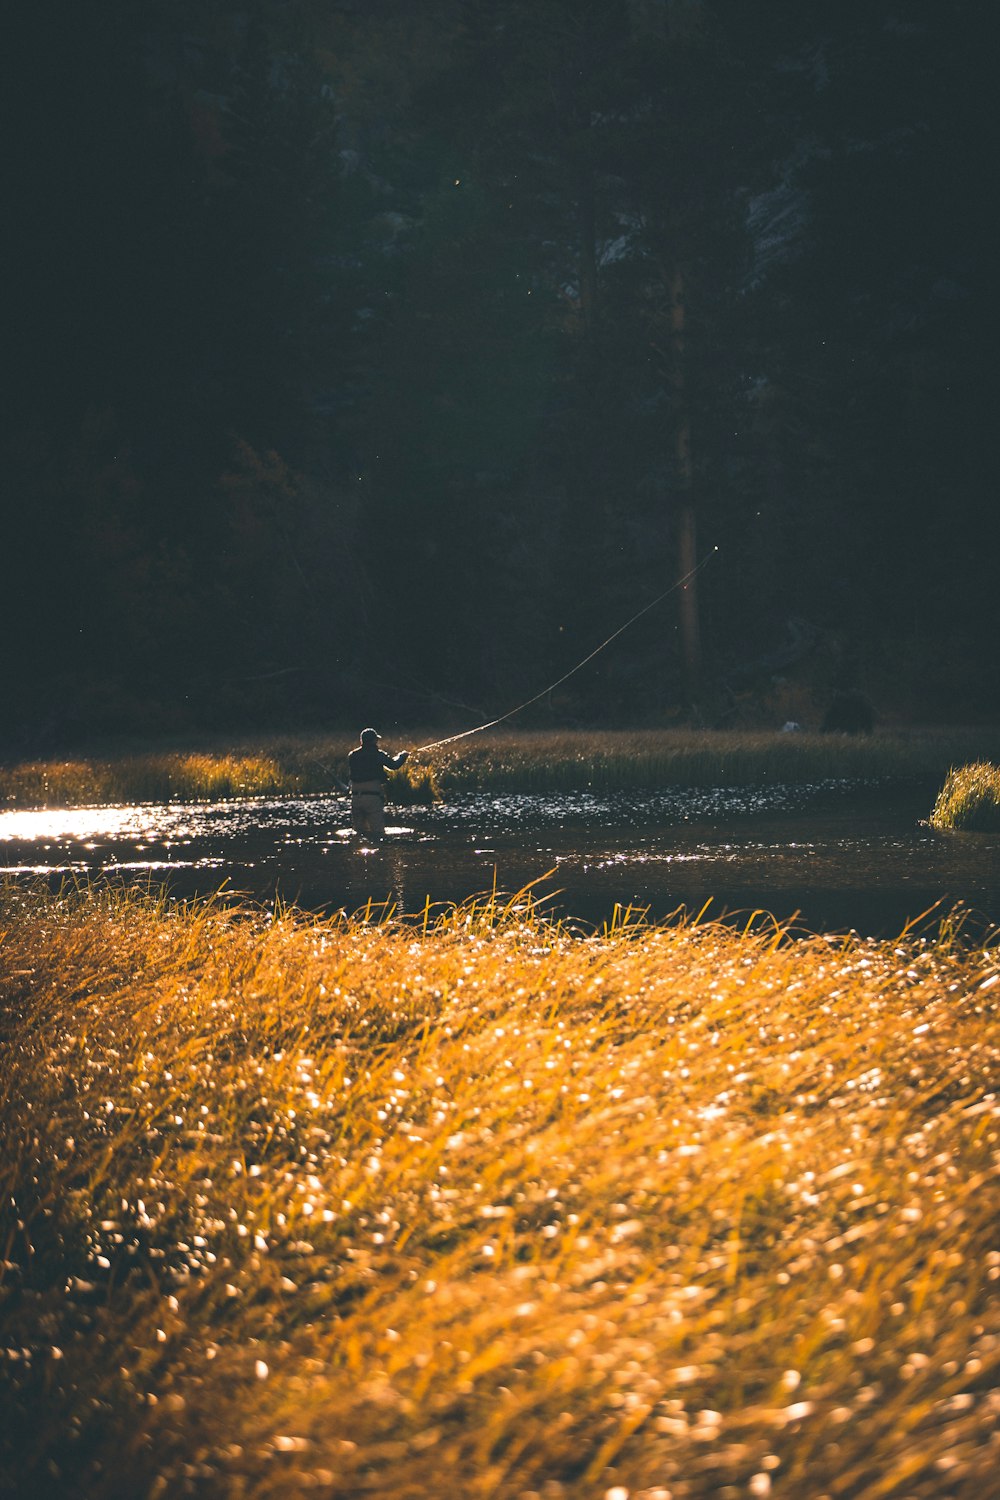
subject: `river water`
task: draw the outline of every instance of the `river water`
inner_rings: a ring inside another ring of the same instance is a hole
[[[924,824],[933,789],[831,782],[761,788],[673,789],[650,794],[460,795],[440,806],[389,810],[389,832],[381,847],[371,848],[350,831],[347,801],[341,797],[0,812],[0,877],[57,883],[67,877],[151,882],[182,898],[226,888],[264,902],[278,897],[312,910],[356,912],[370,902],[410,914],[436,904],[458,903],[494,888],[509,894],[529,884],[551,913],[598,925],[630,905],[657,921],[680,909],[733,918],[759,909],[811,931],[844,931],[889,937],[933,907],[934,921],[957,904],[971,911],[973,926],[1000,924],[1000,838],[936,833]]]

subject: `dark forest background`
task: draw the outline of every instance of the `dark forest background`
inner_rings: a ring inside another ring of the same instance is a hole
[[[998,713],[997,565],[990,185],[993,88],[986,5],[957,0],[383,0],[104,0],[97,6],[32,0],[27,47],[7,55],[3,493],[4,741],[26,747],[107,732],[269,729],[376,721],[475,723],[537,693],[698,562],[702,569],[536,711],[567,723],[814,722],[837,690],[861,689],[883,719],[988,718]]]

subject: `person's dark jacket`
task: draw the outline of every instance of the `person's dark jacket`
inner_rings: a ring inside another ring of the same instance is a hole
[[[357,748],[349,754],[348,761],[352,788],[360,784],[369,785],[377,784],[384,788],[387,782],[386,769],[398,769],[407,758],[406,752],[401,752],[397,757],[392,757],[375,746],[363,746]]]

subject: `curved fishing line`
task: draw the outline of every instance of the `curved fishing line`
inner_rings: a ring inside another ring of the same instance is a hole
[[[717,544],[696,566],[626,621],[573,667],[537,694],[495,719],[454,735],[415,748],[409,753],[417,754],[447,745],[499,725],[540,700],[578,672],[634,623],[674,592],[683,587],[696,576],[719,549]]]

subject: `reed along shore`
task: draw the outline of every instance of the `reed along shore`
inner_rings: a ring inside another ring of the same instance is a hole
[[[475,902],[410,925],[161,902],[129,892],[42,894],[7,885],[0,902],[0,1328],[0,1490],[13,1495],[118,1500],[183,1496],[466,1497],[470,1500],[729,1500],[749,1496],[981,1498],[994,1492],[1000,1451],[1000,955],[949,926],[887,942],[792,936],[779,925],[623,925],[582,938],[542,919],[526,897]]]
[[[415,747],[408,764],[390,776],[390,797],[400,804],[427,803],[460,792],[555,794],[582,791],[651,790],[664,787],[747,786],[839,780],[924,783],[930,799],[951,768],[971,761],[1000,761],[1000,727],[889,729],[868,735],[669,729],[459,732],[453,739],[441,728],[392,732],[393,749]],[[196,745],[107,745],[64,756],[0,761],[0,807],[34,807],[328,795],[346,780],[350,734],[271,737]]]

